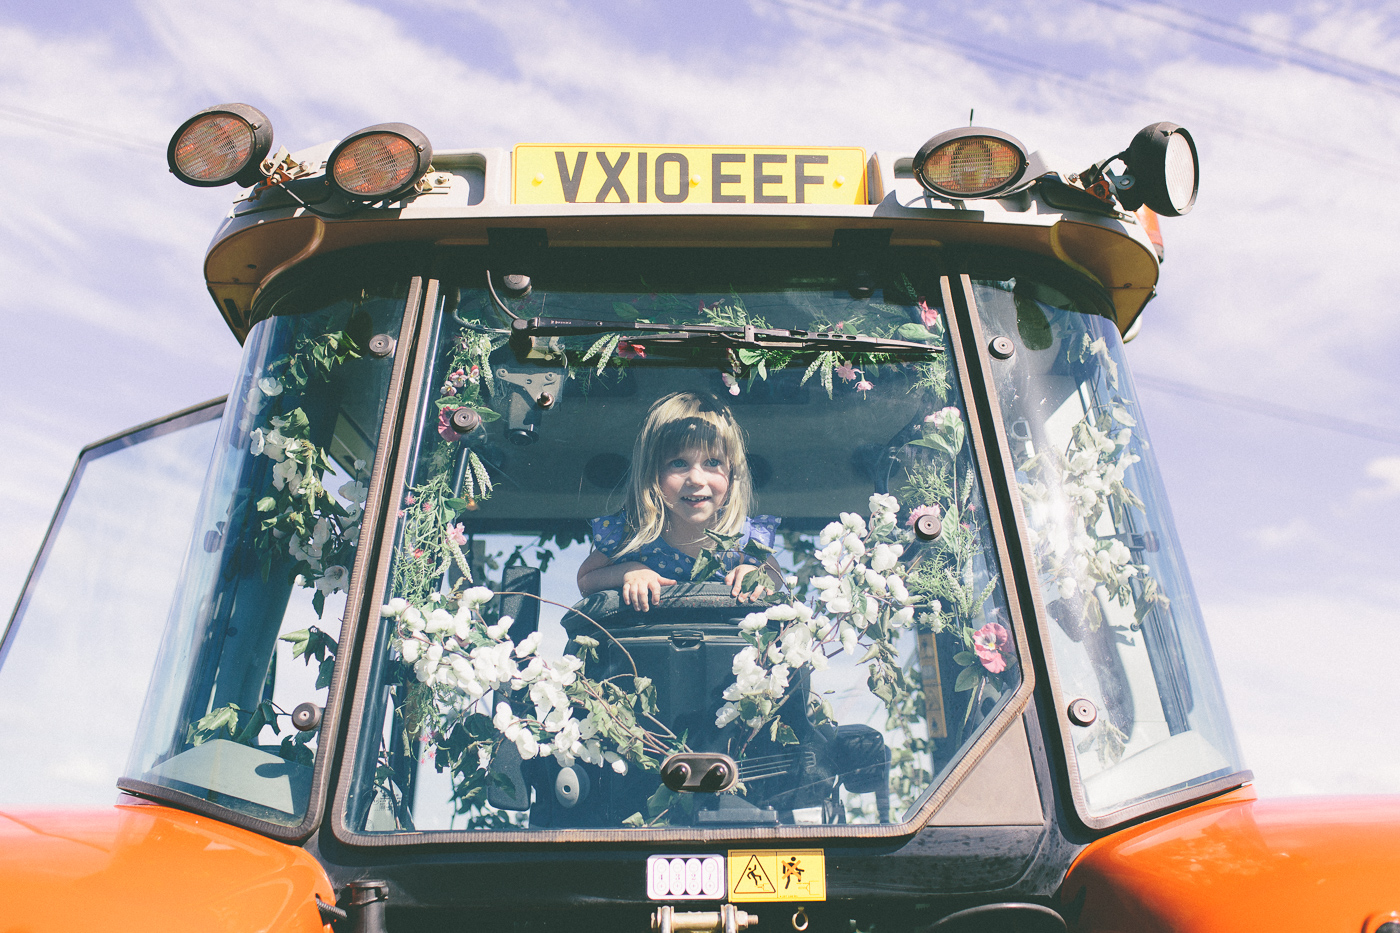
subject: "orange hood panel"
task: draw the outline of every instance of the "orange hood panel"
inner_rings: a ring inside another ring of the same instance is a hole
[[[331,885],[320,865],[305,851],[211,819],[151,804],[132,802],[101,811],[0,813],[0,929],[32,933],[181,930],[237,933],[324,933],[314,897],[334,903]]]
[[[1259,800],[1251,788],[1245,788],[1111,835],[1088,845],[1071,868],[1061,889],[1062,909],[1074,930],[1143,933],[1191,933],[1243,931],[1370,933],[1400,908],[1400,797],[1306,798]]]

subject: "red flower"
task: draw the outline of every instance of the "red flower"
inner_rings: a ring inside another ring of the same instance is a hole
[[[1010,637],[1006,629],[998,623],[989,622],[977,630],[973,636],[974,650],[983,667],[991,673],[1000,673],[1006,669],[1007,664],[1003,653]]]
[[[938,511],[936,507],[928,505],[921,505],[911,511],[906,522],[906,526],[913,527],[920,516],[927,514],[931,514],[938,518]]]
[[[461,435],[454,430],[451,422],[452,414],[458,409],[454,407],[449,407],[441,410],[439,418],[438,433],[446,440],[450,442],[455,442],[461,439]],[[412,500],[410,496],[410,505]]]
[[[930,308],[923,297],[917,298],[917,307],[920,312],[922,322],[926,327],[930,327],[938,322],[940,310],[936,308]]]
[[[645,358],[645,350],[643,345],[635,343],[620,342],[617,346],[616,352],[619,357],[631,359],[634,358]]]

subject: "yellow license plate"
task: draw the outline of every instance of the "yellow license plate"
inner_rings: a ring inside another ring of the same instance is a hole
[[[818,849],[789,849],[785,850],[728,850],[727,857],[729,898],[730,902],[826,901],[824,850]]]
[[[679,205],[686,204],[866,204],[865,153],[862,148],[638,146],[630,147],[578,147],[524,144],[515,147],[513,162],[513,197],[516,204],[606,203]]]

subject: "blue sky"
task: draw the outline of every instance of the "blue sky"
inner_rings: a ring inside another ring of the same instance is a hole
[[[1144,326],[1129,352],[1246,756],[1265,794],[1400,792],[1400,715],[1391,687],[1400,652],[1400,316],[1395,310],[1400,222],[1381,194],[1400,150],[1400,14],[1380,4],[1303,2],[1166,4],[1126,0],[954,3],[729,0],[715,3],[419,1],[380,4],[332,0],[222,4],[140,2],[24,4],[0,1],[0,409],[0,603],[13,604],[77,450],[86,442],[225,391],[239,356],[201,282],[201,256],[229,200],[229,190],[183,188],[167,174],[162,153],[170,132],[193,111],[237,99],[263,108],[292,150],[390,119],[416,124],[441,148],[547,142],[829,144],[910,155],[925,138],[969,119],[1008,131],[1072,171],[1121,148],[1143,124],[1172,119],[1195,132],[1203,160],[1201,199],[1190,217],[1164,222],[1168,261]]]

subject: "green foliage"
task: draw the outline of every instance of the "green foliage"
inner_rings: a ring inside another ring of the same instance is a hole
[[[312,627],[280,636],[278,640],[290,642],[293,660],[301,656],[308,666],[313,659],[319,662],[318,676],[315,685],[316,689],[328,687],[332,679],[338,646],[336,641],[318,628]]]

